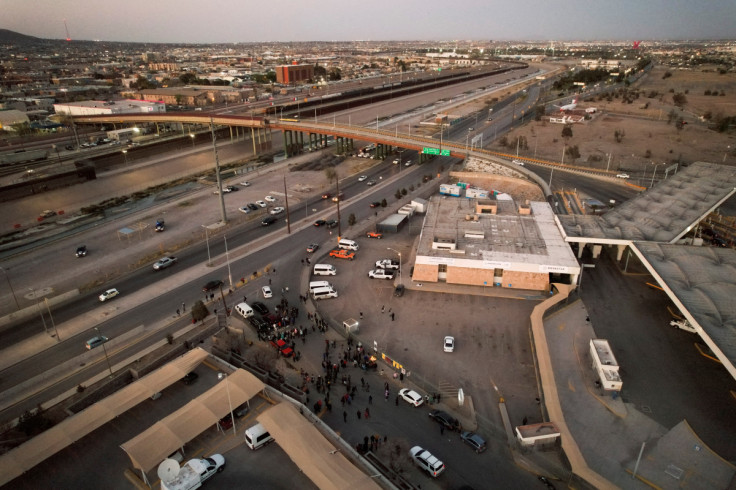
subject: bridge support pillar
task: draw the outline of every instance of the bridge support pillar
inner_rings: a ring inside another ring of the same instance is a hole
[[[586,244],[582,243],[579,243],[577,257],[579,259],[581,259],[585,248]]]
[[[349,151],[354,151],[354,139],[350,138],[348,141]]]
[[[593,244],[595,245],[592,245],[592,255],[594,259],[598,259],[600,255],[602,249],[602,245],[597,244]],[[623,253],[621,251],[619,255]],[[619,259],[620,261],[620,256]]]
[[[622,259],[625,249],[626,251],[627,245],[617,245],[617,252],[616,257],[617,261],[620,261]]]
[[[291,151],[290,145],[291,147],[292,132],[289,130],[284,130],[283,133],[283,140],[284,150],[286,158],[289,158],[291,155]]]

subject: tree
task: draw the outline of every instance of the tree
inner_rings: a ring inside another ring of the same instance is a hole
[[[206,306],[200,299],[192,306],[191,315],[194,322],[205,320],[204,319],[210,314]]]
[[[536,121],[540,121],[545,114],[546,113],[545,108],[542,104],[535,106],[534,113],[534,120]]]
[[[573,163],[574,164],[576,160],[577,159],[581,156],[577,145],[572,145],[574,146],[567,147],[566,154],[572,159]]]
[[[351,213],[348,218],[348,222],[349,226],[354,226],[357,221],[356,217],[354,213]]]
[[[401,194],[402,196],[406,196],[407,195],[407,191],[406,188],[402,188],[401,190]]]
[[[341,79],[341,72],[340,68],[336,67],[331,67],[328,72],[328,76],[329,80],[334,81],[342,80]]]
[[[384,197],[384,199],[382,199],[381,203],[381,207],[383,208],[387,207],[387,201]]]
[[[677,93],[673,95],[673,102],[676,106],[681,107],[683,107],[687,102],[687,98],[685,94],[681,93]]]
[[[566,142],[571,138],[573,137],[573,133],[571,125],[568,124],[563,127],[561,135],[565,140]]]
[[[179,80],[185,85],[193,84],[197,82],[197,78],[196,74],[189,72],[184,72],[186,73],[182,73],[179,77]]]
[[[625,134],[624,130],[616,129],[614,132],[614,136],[615,140],[617,143],[621,143],[625,135]]]
[[[399,189],[397,189],[396,193],[393,195],[397,198],[395,199],[401,199],[402,195],[401,190]]]
[[[323,78],[327,76],[327,71],[325,67],[318,65],[320,64],[315,64],[314,69],[314,75],[315,79]]]

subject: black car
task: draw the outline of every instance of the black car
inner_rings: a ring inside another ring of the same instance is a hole
[[[446,428],[455,431],[460,431],[461,427],[459,421],[451,416],[447,413],[443,411],[439,410],[432,410],[428,415],[437,422],[442,425]]]
[[[381,206],[381,202],[375,201],[377,202],[374,202],[370,203],[370,208],[374,208],[379,207]]]
[[[267,332],[269,328],[269,323],[260,318],[253,316],[249,318],[248,317],[248,321],[253,328],[258,332]]]
[[[212,280],[207,283],[202,288],[204,292],[208,292],[219,288],[223,283],[221,280]]]
[[[267,306],[261,302],[255,302],[251,304],[251,308],[255,311],[261,315],[269,314],[269,310]]]
[[[314,226],[317,227],[319,227],[325,225],[327,222],[325,220],[321,219],[314,221]]]
[[[248,203],[247,206],[250,209],[254,211],[258,211],[256,210],[260,209],[256,204],[252,203]]]
[[[278,219],[272,216],[267,216],[269,217],[265,217],[261,222],[262,227],[263,226],[267,226],[272,224],[276,222],[277,220]]]
[[[190,372],[182,378],[182,382],[183,381],[185,385],[189,385],[193,383],[198,378],[198,374],[194,372]]]
[[[333,228],[337,226],[338,225],[338,221],[336,220],[328,220],[326,224],[327,228]]]
[[[405,289],[404,285],[402,284],[400,284],[395,287],[394,294],[395,297],[402,297],[404,293]]]
[[[84,245],[82,245],[78,247],[76,251],[76,256],[79,257],[83,257],[87,255],[87,247]]]

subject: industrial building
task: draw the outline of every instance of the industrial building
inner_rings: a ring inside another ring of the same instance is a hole
[[[276,67],[276,78],[278,83],[285,84],[293,84],[306,82],[312,79],[314,75],[314,69],[313,65],[304,64],[300,65],[282,65]]]
[[[444,282],[451,284],[471,285],[549,291],[551,279],[557,282],[576,283],[580,271],[580,267],[568,243],[564,240],[552,209],[547,202],[532,202],[519,205],[510,199],[471,199],[437,196],[430,200],[417,249],[412,280],[418,282]]]
[[[73,116],[104,115],[114,114],[137,113],[153,114],[166,112],[165,104],[157,101],[127,100],[115,101],[96,101],[94,100],[54,104],[54,109],[57,114],[67,114]]]

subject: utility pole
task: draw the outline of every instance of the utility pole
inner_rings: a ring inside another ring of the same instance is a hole
[[[285,204],[286,212],[287,230],[287,234],[290,234],[290,222],[289,215],[288,196],[286,182],[285,178],[285,174],[284,173],[283,180],[284,190]]]
[[[226,212],[224,204],[224,193],[222,187],[222,183],[221,179],[219,161],[216,144],[216,138],[214,130],[214,126],[212,117],[210,117],[210,127],[211,131],[214,155],[215,161],[216,179],[216,183],[218,191],[219,199],[220,199],[221,217],[223,223],[227,223],[227,219]]]

